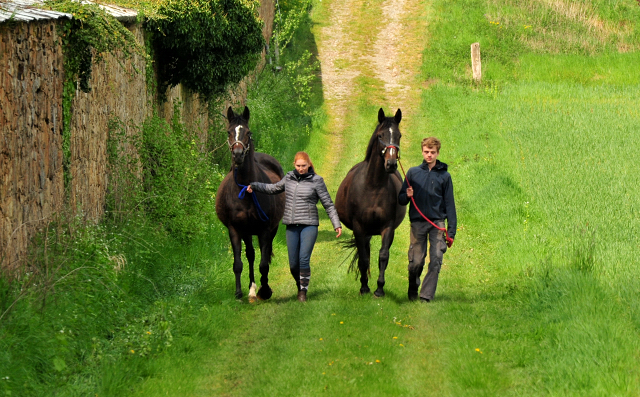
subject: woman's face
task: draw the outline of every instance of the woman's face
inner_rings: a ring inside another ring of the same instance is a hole
[[[295,169],[299,172],[298,173],[302,175],[307,173],[309,168],[309,165],[307,161],[303,159],[298,159],[298,160],[294,162]]]

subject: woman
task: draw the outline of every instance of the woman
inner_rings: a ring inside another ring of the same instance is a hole
[[[254,182],[248,186],[247,192],[251,193],[254,191],[269,194],[276,194],[286,191],[286,201],[283,222],[286,226],[286,235],[290,269],[298,288],[298,300],[306,303],[310,274],[310,258],[317,238],[319,221],[316,203],[320,201],[328,215],[337,234],[336,238],[341,236],[342,230],[338,215],[322,177],[316,174],[308,154],[304,152],[298,152],[294,159],[294,170],[287,173],[281,181],[274,184],[269,184]]]

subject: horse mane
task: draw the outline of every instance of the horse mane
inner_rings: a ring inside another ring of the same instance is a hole
[[[374,146],[376,145],[378,139],[377,138],[377,131],[381,128],[385,127],[389,125],[389,122],[390,121],[386,120],[382,123],[377,125],[371,137],[367,147],[365,159],[364,161],[370,161],[371,157],[373,153]]]

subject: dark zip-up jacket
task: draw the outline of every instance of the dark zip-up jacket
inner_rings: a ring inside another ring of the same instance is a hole
[[[448,165],[437,160],[435,166],[430,170],[425,160],[420,166],[410,168],[406,174],[406,178],[402,186],[398,198],[399,205],[408,205],[411,201],[406,192],[408,186],[407,179],[414,191],[413,197],[421,212],[432,221],[446,219],[448,224],[447,233],[450,238],[455,238],[457,223],[457,219],[454,199],[452,179],[447,170]],[[411,222],[420,221],[425,221],[411,203],[409,213]]]
[[[338,215],[332,200],[322,177],[314,173],[313,169],[311,166],[307,173],[301,175],[294,171],[288,172],[281,181],[274,184],[268,184],[256,182],[251,183],[251,186],[254,191],[270,194],[277,194],[284,191],[286,195],[286,201],[284,214],[282,222],[286,225],[319,225],[318,211],[316,205],[319,200],[325,209],[330,219],[334,229],[341,227]]]

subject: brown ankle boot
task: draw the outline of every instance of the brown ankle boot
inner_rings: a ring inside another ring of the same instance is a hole
[[[298,293],[297,298],[299,302],[306,302],[307,300],[307,291],[305,290],[300,290]]]

